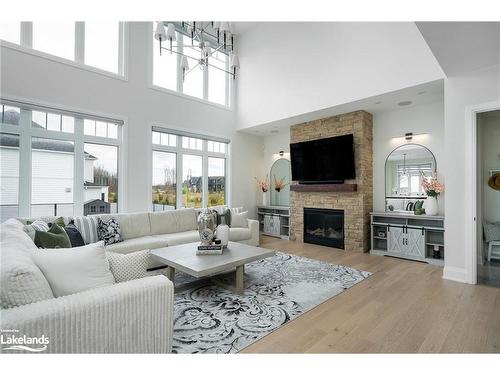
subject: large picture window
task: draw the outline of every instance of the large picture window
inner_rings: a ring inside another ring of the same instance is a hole
[[[154,127],[152,134],[152,207],[154,211],[170,210],[183,207],[198,208],[228,204],[227,187],[227,160],[229,148],[228,141],[222,142],[179,132],[175,135],[175,132]]]
[[[0,155],[1,159],[0,182],[1,186],[0,203],[0,215],[2,221],[12,217],[25,216],[29,217],[46,216],[72,216],[118,212],[120,186],[119,181],[119,152],[122,139],[120,121],[114,122],[101,120],[97,118],[85,119],[75,114],[53,110],[43,110],[20,103],[19,107],[2,103],[2,121],[0,128]],[[86,123],[94,123],[94,133],[85,134],[84,129]],[[97,123],[102,123],[102,131],[97,131]]]
[[[124,75],[124,67],[125,23],[108,21],[102,22],[76,22],[60,21],[11,22],[0,22],[0,39],[53,56],[115,74]]]

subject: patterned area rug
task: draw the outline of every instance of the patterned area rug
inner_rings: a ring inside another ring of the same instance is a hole
[[[248,264],[245,268],[245,292],[240,295],[206,282],[175,294],[173,353],[235,353],[239,351],[314,307],[348,289],[371,275],[371,273],[333,264],[278,252],[276,256]],[[190,276],[179,273],[176,279],[177,286],[194,280]]]

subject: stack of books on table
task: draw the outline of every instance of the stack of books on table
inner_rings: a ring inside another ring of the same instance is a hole
[[[221,244],[217,245],[218,244],[213,244],[211,245],[199,245],[197,248],[196,254],[199,255],[221,255],[223,252],[223,247]]]

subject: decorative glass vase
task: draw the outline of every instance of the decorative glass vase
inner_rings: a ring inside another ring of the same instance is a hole
[[[438,211],[438,205],[437,198],[435,197],[428,196],[425,202],[424,206],[426,215],[433,216],[437,215]]]
[[[210,209],[202,209],[199,214],[197,221],[200,238],[202,245],[211,245],[213,241],[215,234],[216,225],[217,219],[216,212]]]
[[[221,217],[221,224],[217,226],[216,233],[216,238],[221,240],[221,243],[224,248],[227,248],[228,243],[229,239],[229,227],[225,222],[225,217]]]
[[[267,192],[264,192],[263,190],[262,195],[262,204],[263,206],[267,206]]]

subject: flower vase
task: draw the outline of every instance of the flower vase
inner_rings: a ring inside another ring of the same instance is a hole
[[[221,240],[221,245],[225,248],[227,248],[228,243],[229,239],[229,227],[226,223],[225,221],[225,217],[221,217],[221,224],[217,227],[216,232],[216,238]]]
[[[437,198],[435,197],[428,196],[424,205],[426,215],[433,216],[437,215],[438,211],[438,205]]]
[[[267,192],[263,192],[262,195],[262,204],[263,206],[267,206]]]

